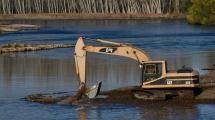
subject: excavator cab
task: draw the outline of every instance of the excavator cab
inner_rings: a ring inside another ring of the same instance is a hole
[[[158,63],[160,62],[156,63],[145,63],[143,66],[143,70],[142,68],[143,74],[143,82],[147,82],[161,77],[162,75],[162,63]]]
[[[167,71],[166,61],[146,61],[148,62],[144,62],[142,69],[142,88],[162,89],[176,89],[174,88],[180,89],[189,88],[191,89],[200,87],[199,86],[199,73],[196,71],[190,68],[183,67],[180,69],[176,71]]]

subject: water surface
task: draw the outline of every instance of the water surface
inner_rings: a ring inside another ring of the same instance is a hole
[[[154,120],[161,119],[165,120],[170,119],[178,120],[185,119],[193,120],[210,119],[215,119],[214,104],[170,105],[149,105],[145,106],[125,105],[109,105],[87,106],[73,106],[47,105],[27,102],[20,99],[29,94],[36,93],[67,91],[75,92],[78,88],[78,78],[75,73],[75,69],[73,55],[74,51],[73,48],[65,48],[63,49],[56,49],[45,51],[22,53],[15,53],[0,55],[0,119],[4,120],[8,119],[20,120],[27,119],[35,120],[60,119],[64,120],[73,119],[150,119]],[[34,20],[32,21],[8,21],[11,22],[36,24],[43,25],[44,28],[37,30],[22,31],[0,35],[0,43],[29,43],[33,44],[50,43],[67,43],[74,44],[79,36],[85,36],[88,44],[96,44],[92,41],[96,38],[106,39],[111,41],[131,43],[135,46],[143,49],[150,54],[151,58],[155,60],[167,60],[168,64],[168,69],[177,69],[184,65],[192,67],[200,72],[201,76],[207,72],[200,69],[214,65],[215,57],[215,28],[210,26],[205,27],[201,26],[193,26],[188,24],[182,20],[96,20],[75,20],[53,21],[44,21]],[[124,86],[133,85],[139,85],[141,80],[140,70],[137,62],[128,59],[124,59],[120,57],[94,54],[88,54],[87,69],[87,85],[93,85],[99,81],[103,81],[102,90],[108,90]]]

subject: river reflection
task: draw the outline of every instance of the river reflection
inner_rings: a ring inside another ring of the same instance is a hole
[[[188,120],[199,119],[199,114],[201,114],[201,110],[200,112],[198,108],[200,106],[193,104],[184,104],[172,105],[164,103],[159,103],[161,104],[154,103],[156,104],[141,105],[138,107],[136,107],[128,105],[106,105],[90,107],[82,106],[78,108],[77,107],[78,116],[79,120],[96,119],[96,120],[105,119],[125,119],[150,120],[173,120],[171,119],[178,120],[184,119]]]
[[[142,116],[143,114],[143,119],[149,119],[153,120],[151,119],[158,120],[165,120],[178,119],[176,120],[187,119],[185,120],[195,119],[195,117],[198,113],[197,109],[192,109],[195,108],[195,105],[179,105],[181,104],[177,105],[171,106],[173,105],[168,105],[164,104],[163,106],[159,105],[152,107],[144,107],[143,113]],[[156,112],[155,110],[156,108]]]
[[[8,55],[0,56],[0,63],[1,67],[0,72],[0,77],[1,85],[0,83],[1,94],[0,96],[5,97],[4,95],[8,95],[11,97],[23,96],[28,93],[33,92],[44,92],[61,90],[65,89],[66,90],[71,84],[72,79],[75,77],[74,72],[74,64],[70,61],[72,60],[64,59],[52,59],[42,58],[26,57],[20,56],[16,54],[11,54],[13,55]],[[72,82],[75,83],[76,81]]]

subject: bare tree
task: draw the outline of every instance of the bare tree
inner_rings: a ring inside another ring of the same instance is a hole
[[[108,13],[119,14],[162,14],[175,12],[179,12],[183,11],[181,5],[185,5],[187,1],[191,1],[189,0],[0,0],[0,14],[21,14],[42,13],[105,13],[110,14]]]

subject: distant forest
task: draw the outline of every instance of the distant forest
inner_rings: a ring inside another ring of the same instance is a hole
[[[183,13],[187,11],[187,9],[191,2],[191,0],[0,0],[0,14],[6,15],[17,14],[30,14],[34,13],[38,14],[43,13],[94,13],[115,14],[155,14],[178,13]]]

